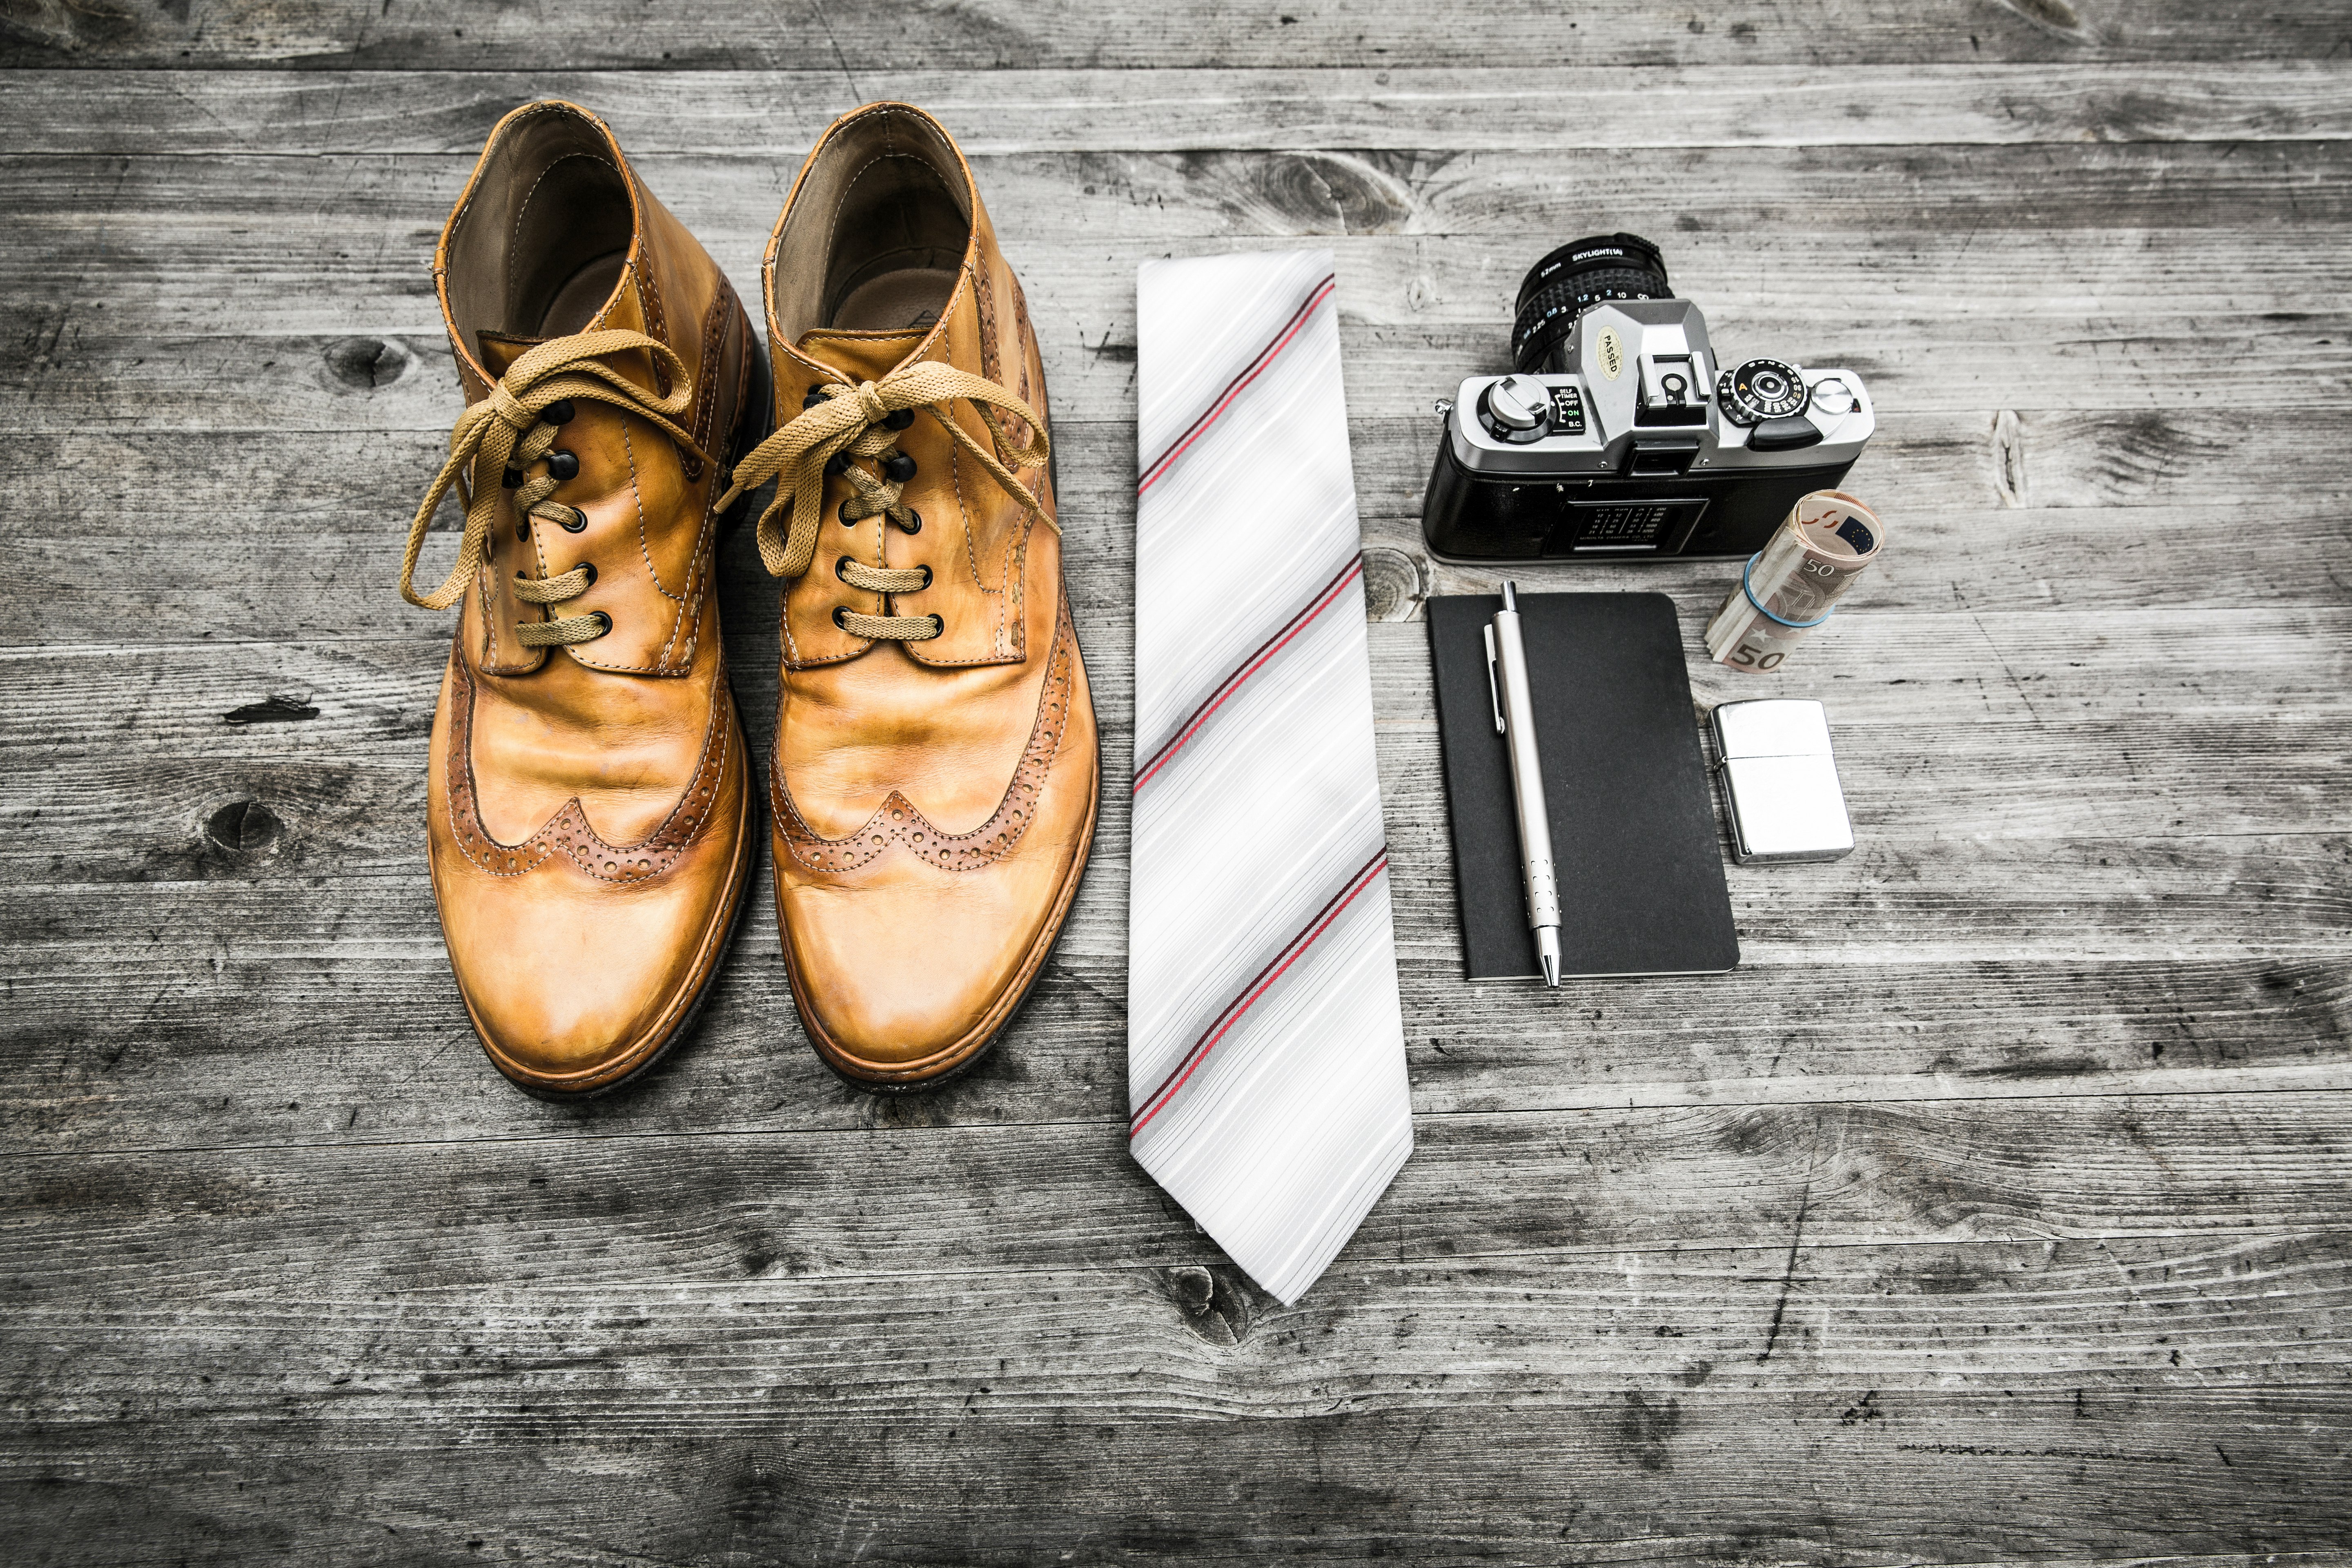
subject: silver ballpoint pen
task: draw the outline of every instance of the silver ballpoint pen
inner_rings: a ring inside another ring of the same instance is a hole
[[[1501,586],[1502,607],[1485,629],[1496,730],[1505,737],[1509,757],[1522,857],[1528,916],[1545,984],[1557,989],[1560,974],[1559,910],[1556,875],[1515,583],[1506,580]]]

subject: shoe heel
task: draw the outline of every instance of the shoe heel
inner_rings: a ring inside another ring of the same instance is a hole
[[[745,325],[746,351],[750,356],[751,380],[730,444],[726,458],[730,469],[773,430],[775,408],[772,375],[764,346],[751,331],[747,319]],[[747,492],[719,517],[722,532],[732,531],[751,515],[753,494]]]

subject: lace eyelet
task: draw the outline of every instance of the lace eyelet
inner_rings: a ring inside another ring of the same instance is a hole
[[[545,459],[550,476],[559,481],[567,481],[576,477],[580,467],[578,456],[569,450],[556,449],[548,453]]]
[[[901,409],[889,412],[884,418],[882,422],[884,427],[892,431],[902,431],[911,426],[915,416],[913,409]]]
[[[902,452],[894,452],[882,462],[881,468],[886,477],[891,480],[902,484],[911,479],[917,472],[917,464],[912,457]]]
[[[519,541],[528,541],[530,536],[530,520],[527,515],[519,518],[516,528],[516,536]]]
[[[523,475],[516,468],[510,467],[504,469],[501,478],[501,487],[509,490],[519,489],[523,482]]]
[[[575,417],[576,411],[571,400],[562,399],[549,405],[541,414],[541,423],[559,427],[569,423]]]
[[[843,555],[836,558],[835,574],[836,577],[846,583],[845,567],[849,563],[850,557]]]
[[[825,462],[824,472],[829,477],[840,477],[848,471],[850,460],[845,453],[836,453]]]
[[[935,638],[944,635],[945,626],[943,617],[935,613],[928,617],[933,624]]]
[[[908,520],[903,523],[897,523],[896,520],[892,520],[895,525],[900,528],[903,532],[910,536],[920,532],[922,526],[922,520],[920,514],[912,509],[908,509]]]
[[[576,509],[570,509],[570,516],[560,524],[565,531],[575,533],[583,532],[587,525],[587,520],[584,513]]]
[[[597,570],[593,563],[583,562],[573,569],[583,572],[587,574],[583,586],[593,586],[597,580]]]
[[[934,580],[934,572],[927,563],[919,563],[919,569],[923,572],[924,579],[920,591],[927,590],[931,586]]]
[[[840,629],[846,630],[844,621],[844,616],[846,613],[845,606],[836,605],[830,616],[834,625]]]
[[[613,629],[614,623],[610,615],[600,610],[589,612],[600,624],[599,636],[609,635]]]

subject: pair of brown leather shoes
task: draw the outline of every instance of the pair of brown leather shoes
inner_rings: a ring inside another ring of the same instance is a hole
[[[906,105],[873,104],[838,120],[810,153],[773,232],[763,268],[770,351],[764,364],[742,306],[705,249],[646,189],[603,121],[569,103],[535,102],[499,122],[443,231],[434,272],[467,405],[409,538],[402,593],[425,608],[462,607],[432,731],[428,852],[439,916],[466,1006],[493,1063],[526,1090],[563,1098],[607,1090],[651,1065],[688,1027],[718,970],[756,861],[753,771],[724,665],[715,585],[720,526],[773,479],[758,541],[768,568],[785,578],[777,737],[767,788],[784,955],[807,1037],[838,1073],[869,1089],[922,1088],[971,1065],[997,1036],[1041,969],[1076,890],[1096,822],[1098,763],[1091,699],[1063,590],[1041,364],[1025,308],[958,148],[932,118]],[[440,589],[420,596],[411,582],[431,519],[453,489],[466,504],[459,558]]]

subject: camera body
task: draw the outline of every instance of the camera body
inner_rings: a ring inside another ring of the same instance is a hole
[[[1423,536],[1439,559],[1465,563],[1546,559],[1616,560],[1747,556],[1759,548],[1801,495],[1840,486],[1874,429],[1874,409],[1862,378],[1844,368],[1810,369],[1770,358],[1719,367],[1698,305],[1672,296],[1654,246],[1622,234],[1576,242],[1540,262],[1522,288],[1512,375],[1468,377],[1442,411],[1445,423],[1424,500]]]

